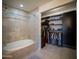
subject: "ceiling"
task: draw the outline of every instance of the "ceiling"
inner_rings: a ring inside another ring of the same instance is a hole
[[[3,3],[7,4],[8,6],[20,9],[25,11],[30,12],[42,5],[50,1],[53,1],[51,0],[3,0]],[[20,7],[20,4],[23,4],[23,7]]]

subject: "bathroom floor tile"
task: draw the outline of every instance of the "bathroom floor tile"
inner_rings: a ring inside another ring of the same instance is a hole
[[[76,59],[76,50],[68,48],[55,46],[51,45],[49,45],[47,44],[43,49],[39,50],[36,51],[28,56],[26,57],[28,58],[25,57],[24,59]]]

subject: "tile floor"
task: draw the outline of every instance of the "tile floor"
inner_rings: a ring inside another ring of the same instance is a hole
[[[68,48],[55,46],[51,45],[46,45],[44,48],[39,51],[36,51],[30,55],[26,58],[26,57],[23,59],[76,59],[76,50]]]

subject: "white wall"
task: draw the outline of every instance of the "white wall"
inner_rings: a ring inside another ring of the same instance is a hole
[[[36,48],[40,49],[41,47],[41,15],[39,11],[39,9],[37,9],[31,13],[31,18],[30,16],[31,20],[33,20],[34,25],[31,26],[32,30],[34,27],[35,38]]]

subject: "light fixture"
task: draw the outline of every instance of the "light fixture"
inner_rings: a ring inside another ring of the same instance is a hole
[[[20,4],[20,7],[23,7],[23,4]]]

